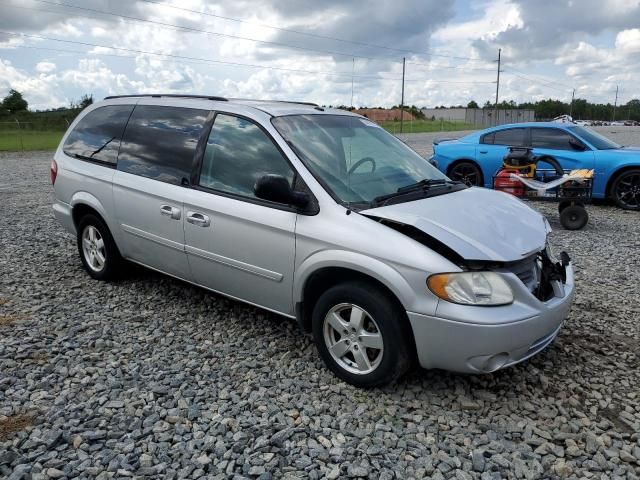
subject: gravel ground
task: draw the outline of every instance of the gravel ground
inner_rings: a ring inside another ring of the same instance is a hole
[[[72,478],[344,478],[348,477],[457,479],[544,478],[638,478],[640,474],[640,254],[640,215],[604,206],[590,206],[591,222],[582,232],[561,231],[554,205],[543,206],[556,230],[552,235],[553,247],[570,251],[577,269],[578,294],[572,312],[556,343],[528,362],[491,375],[471,376],[415,369],[393,387],[366,391],[342,383],[324,368],[311,341],[300,334],[295,323],[143,269],[132,268],[126,280],[111,284],[93,281],[82,270],[73,239],[53,220],[48,175],[49,152],[26,155],[0,155],[0,475],[13,479]]]
[[[399,134],[398,136],[421,155],[426,158],[432,154],[432,144],[434,139],[453,138],[459,138],[473,131],[459,131],[457,132],[414,133],[408,134]],[[617,127],[610,126],[606,127],[589,127],[607,136],[619,144],[628,146],[631,145],[640,146],[640,127]]]

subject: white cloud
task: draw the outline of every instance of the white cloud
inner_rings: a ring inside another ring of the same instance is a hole
[[[56,70],[56,64],[52,62],[47,61],[43,61],[37,63],[35,68],[37,72],[44,73],[49,73],[55,70]]]
[[[495,96],[495,53],[502,47],[504,75],[501,79],[500,99],[525,101],[551,97],[566,98],[574,85],[582,96],[597,101],[607,100],[611,89],[618,82],[629,96],[634,92],[640,63],[640,21],[638,0],[588,0],[561,2],[554,0],[486,0],[466,3],[449,0],[368,0],[308,2],[293,0],[223,0],[213,3],[197,0],[172,3],[180,7],[244,19],[251,23],[234,22],[159,5],[123,0],[87,0],[82,6],[197,29],[355,55],[354,105],[387,106],[400,103],[401,58],[407,56],[406,103],[419,105],[464,104],[473,99],[482,104]],[[31,10],[3,7],[0,26],[7,30],[134,50],[128,51],[0,35],[0,56],[4,59],[0,81],[0,95],[10,88],[22,89],[29,102],[37,108],[62,106],[88,92],[96,96],[142,92],[177,92],[316,101],[325,104],[350,104],[352,57],[287,48],[105,16],[85,19],[86,12],[65,8],[65,15],[45,14],[34,16]],[[204,62],[145,54],[140,51],[218,60],[222,63]],[[424,52],[434,48],[436,53],[472,58],[467,60],[417,54],[395,48]],[[310,33],[314,36],[271,29],[265,23]],[[346,73],[341,76],[280,70],[276,68],[321,72]],[[73,51],[65,54],[36,49],[40,47]],[[515,76],[513,69],[517,69],[537,81]],[[21,0],[3,0],[7,5],[22,6]],[[456,16],[453,7],[472,9]],[[350,39],[352,43],[328,39],[322,36]],[[384,45],[388,49],[372,47],[366,44]],[[260,66],[228,65],[223,62]]]
[[[640,53],[640,28],[636,28],[632,29],[624,30],[617,34],[615,42],[615,46],[619,49],[628,54],[636,53]]]

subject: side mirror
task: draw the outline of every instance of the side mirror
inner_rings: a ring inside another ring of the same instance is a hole
[[[569,143],[572,148],[577,151],[585,151],[587,148],[583,143],[573,138],[570,138]]]
[[[309,204],[310,198],[308,194],[303,192],[297,192],[292,189],[288,181],[284,176],[273,174],[267,174],[258,179],[254,187],[254,194],[259,198],[270,201],[283,204],[291,205],[302,208]]]

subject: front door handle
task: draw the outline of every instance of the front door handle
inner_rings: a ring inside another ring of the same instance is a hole
[[[488,151],[486,150],[480,150],[479,153],[484,154],[488,153]]]
[[[201,227],[209,227],[211,222],[209,216],[197,212],[187,211],[187,222]]]
[[[160,210],[161,215],[169,216],[170,218],[175,220],[179,220],[181,216],[181,211],[179,208],[168,205],[161,205]]]

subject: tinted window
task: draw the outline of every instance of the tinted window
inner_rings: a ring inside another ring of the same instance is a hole
[[[254,197],[254,185],[259,178],[267,174],[277,174],[285,176],[292,183],[294,175],[293,170],[272,141],[257,125],[245,119],[228,115],[218,114],[209,136],[203,160],[200,178],[200,185],[206,187],[226,192],[245,196]]]
[[[604,136],[588,128],[583,127],[579,126],[569,127],[570,130],[588,142],[594,147],[599,150],[614,149],[623,148],[618,144]]]
[[[481,143],[484,144],[493,144],[495,135],[494,133],[488,133],[490,134],[485,134],[485,135],[481,137]]]
[[[82,118],[67,138],[62,150],[69,156],[78,156],[83,158],[115,165],[117,160],[121,137],[128,119],[133,109],[133,105],[113,105],[98,108],[90,112]]]
[[[494,133],[493,144],[499,145],[518,146],[524,146],[525,142],[525,128],[514,128],[513,129],[509,129],[497,131]]]
[[[563,150],[572,150],[570,143],[570,141],[573,137],[563,130],[550,128],[531,128],[531,143],[534,148],[541,148]]]
[[[198,141],[209,112],[205,110],[162,106],[144,106],[137,106],[132,114],[123,137],[118,160],[118,169],[130,173],[174,184],[181,184],[183,178],[189,179],[193,160]]]

